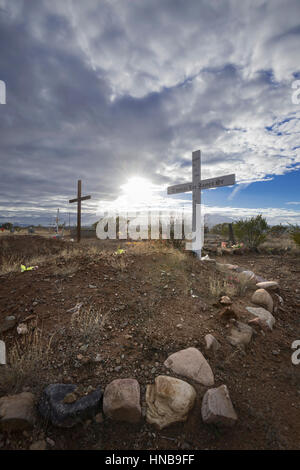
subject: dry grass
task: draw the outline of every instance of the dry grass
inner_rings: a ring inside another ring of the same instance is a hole
[[[9,274],[7,273],[15,272],[20,270],[20,265],[22,264],[22,260],[16,256],[11,255],[13,256],[7,256],[2,258],[2,262],[0,268],[0,275]]]
[[[71,321],[70,330],[72,335],[90,339],[99,333],[102,329],[105,323],[107,315],[103,315],[99,310],[94,309],[92,305],[88,307],[84,307],[79,308],[76,312],[72,314]]]
[[[70,247],[64,248],[58,253],[42,255],[33,255],[25,259],[18,254],[14,255],[2,255],[2,261],[0,267],[0,275],[7,274],[13,272],[21,272],[21,267],[20,269],[21,264],[25,264],[26,267],[31,266],[39,266],[45,264],[49,265],[53,265],[53,273],[59,275],[66,275],[71,274],[75,272],[78,266],[77,262],[74,262],[64,268],[56,267],[60,259],[66,261],[72,260],[81,254],[81,250],[79,247],[71,245]]]
[[[226,279],[220,279],[214,276],[210,278],[209,283],[209,289],[210,293],[214,298],[218,299],[222,296],[226,295],[230,297],[232,297],[238,294],[238,287],[232,282]]]
[[[10,349],[8,356],[8,365],[4,373],[1,378],[0,384],[1,388],[5,388],[6,391],[18,390],[25,381],[36,379],[39,376],[40,370],[48,365],[52,341],[54,333],[46,342],[41,329],[37,328],[25,335],[23,335],[18,338]]]
[[[55,264],[54,264],[52,269],[51,270],[53,275],[60,277],[66,277],[71,275],[77,272],[79,268],[79,263],[78,263],[75,261],[71,261],[71,262],[63,266],[58,266]]]
[[[110,265],[117,270],[122,272],[126,270],[128,266],[128,262],[125,257],[121,255],[119,255],[112,257],[110,260]]]

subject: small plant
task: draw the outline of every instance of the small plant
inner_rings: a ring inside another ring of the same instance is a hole
[[[253,249],[257,249],[259,245],[265,241],[267,236],[268,226],[266,219],[260,215],[246,219],[242,219],[234,223],[234,232],[239,241],[245,243],[249,248]]]
[[[71,322],[71,327],[72,333],[76,336],[90,337],[94,335],[97,335],[102,328],[104,323],[104,318],[100,312],[94,310],[92,306],[87,307],[89,308],[80,308],[72,315]]]
[[[209,290],[213,297],[219,299],[221,296],[226,295],[230,297],[236,295],[237,291],[237,289],[233,282],[229,280],[225,279],[220,280],[215,277],[212,277],[209,282]]]
[[[57,266],[57,265],[53,267],[52,272],[53,275],[61,277],[66,277],[76,273],[79,269],[79,264],[76,262],[72,261],[63,266]]]

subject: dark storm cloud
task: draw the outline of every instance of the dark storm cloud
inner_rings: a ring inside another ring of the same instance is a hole
[[[7,88],[7,104],[0,106],[0,203],[2,216],[14,214],[20,219],[40,214],[44,221],[48,210],[50,220],[57,205],[69,211],[67,200],[75,194],[77,178],[83,179],[83,191],[93,195],[93,200],[84,206],[93,213],[97,200],[114,199],[118,194],[119,186],[131,176],[141,175],[162,186],[190,176],[190,151],[201,146],[205,156],[203,168],[204,177],[212,176],[217,164],[219,173],[238,170],[238,180],[261,179],[267,174],[282,174],[300,161],[296,140],[299,112],[291,102],[291,81],[299,69],[297,65],[299,34],[299,2],[288,0],[283,7],[279,1],[187,1],[183,0],[151,1],[78,1],[9,0],[0,2],[0,79],[5,81]],[[279,140],[265,129],[294,114],[296,123],[288,121]]]

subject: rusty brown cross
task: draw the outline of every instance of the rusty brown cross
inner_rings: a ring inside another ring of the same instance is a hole
[[[77,198],[69,200],[69,203],[72,203],[77,202],[77,242],[80,242],[81,234],[81,201],[91,199],[91,197],[90,195],[86,196],[81,196],[81,180],[78,180]]]

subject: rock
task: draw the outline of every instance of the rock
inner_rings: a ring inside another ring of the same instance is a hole
[[[258,275],[256,275],[256,283],[265,282],[267,282],[267,280],[262,277]]]
[[[191,379],[206,386],[210,386],[214,384],[214,376],[210,366],[200,351],[193,347],[178,351],[168,357],[164,364],[168,368],[169,368],[175,373]]]
[[[50,420],[54,426],[69,428],[85,420],[93,417],[100,409],[101,400],[103,395],[102,391],[99,387],[93,392],[79,399],[74,403],[67,404],[63,402],[65,396],[75,391],[78,386],[71,384],[51,384],[45,388],[39,402],[38,407],[40,413],[46,420]]]
[[[227,322],[232,319],[238,320],[238,316],[234,308],[235,307],[229,306],[231,307],[226,307],[220,311],[219,315],[221,319],[222,320],[226,322]]]
[[[66,395],[65,396],[63,400],[63,403],[70,404],[70,403],[74,403],[77,399],[77,397],[75,393],[69,393]]]
[[[257,288],[262,289],[271,290],[275,290],[279,289],[279,286],[278,282],[274,281],[265,281],[263,282],[258,282],[256,285]]]
[[[94,362],[102,362],[103,361],[102,356],[102,355],[98,353],[94,359]]]
[[[102,424],[104,420],[103,418],[103,414],[102,413],[98,413],[95,417],[95,419],[94,417],[96,423],[98,424]]]
[[[209,255],[205,255],[207,256],[201,257],[201,261],[207,262],[209,263],[216,264],[216,260],[211,258],[209,258]]]
[[[232,404],[226,384],[221,386],[217,388],[209,389],[205,394],[203,398],[201,412],[203,421],[208,424],[211,424],[227,426],[233,426],[236,422],[238,418]]]
[[[257,308],[253,307],[246,307],[246,310],[260,320],[261,324],[266,326],[271,330],[272,330],[275,323],[275,319],[273,315],[267,310],[261,307]]]
[[[219,302],[224,305],[230,305],[232,304],[232,300],[227,296],[222,296]]]
[[[252,296],[251,301],[255,304],[257,304],[265,308],[270,312],[271,312],[272,314],[274,305],[273,300],[270,294],[264,289],[257,289]]]
[[[5,365],[6,363],[6,349],[5,342],[1,340],[0,341],[0,365]]]
[[[251,340],[253,332],[253,329],[248,325],[244,323],[237,321],[232,329],[230,333],[230,336],[227,337],[227,339],[231,345],[236,346],[246,346]]]
[[[205,339],[206,345],[206,349],[208,350],[212,348],[215,353],[219,348],[220,350],[221,345],[220,344],[213,335],[209,334],[207,334],[204,339]]]
[[[227,270],[232,271],[236,271],[238,267],[237,265],[228,264],[222,263],[218,263],[217,261],[216,265],[217,269],[222,272],[226,272]]]
[[[24,323],[20,323],[17,327],[17,331],[19,335],[24,335],[28,333],[28,328],[26,324]]]
[[[55,441],[48,437],[47,436],[46,441],[51,447],[54,447],[55,445]]]
[[[243,283],[251,285],[256,285],[257,281],[255,273],[254,273],[251,271],[245,270],[239,273],[238,274],[238,278],[241,283]]]
[[[276,293],[273,295],[275,295],[275,299],[277,300],[279,305],[282,306],[283,306],[284,302],[282,297]]]
[[[257,317],[254,318],[248,321],[248,325],[252,327],[254,329],[258,328],[260,332],[264,335],[265,335],[264,331],[260,331],[263,330],[269,329],[264,322],[263,322]]]
[[[23,392],[17,395],[5,396],[0,398],[0,429],[7,431],[14,431],[23,430],[32,427],[35,422],[36,417],[34,404],[35,398],[33,394],[29,392]]]
[[[174,423],[186,421],[189,411],[193,408],[196,397],[195,389],[188,383],[176,378],[167,376],[157,376],[154,384],[147,385],[146,392],[146,400],[147,406],[146,419],[149,424],[155,424],[160,430]]]
[[[226,264],[225,265],[227,270],[234,271],[236,271],[238,269],[238,265]]]
[[[46,450],[47,446],[47,445],[46,441],[42,440],[39,440],[30,445],[29,450],[37,450],[41,451],[42,450]]]
[[[7,331],[15,326],[16,322],[17,321],[15,316],[6,316],[4,320],[0,321],[0,333],[2,333]]]
[[[138,423],[141,418],[140,391],[140,387],[138,381],[130,378],[124,379],[116,379],[109,383],[105,389],[103,400],[103,411],[106,416],[116,421],[123,421],[131,423]]]

